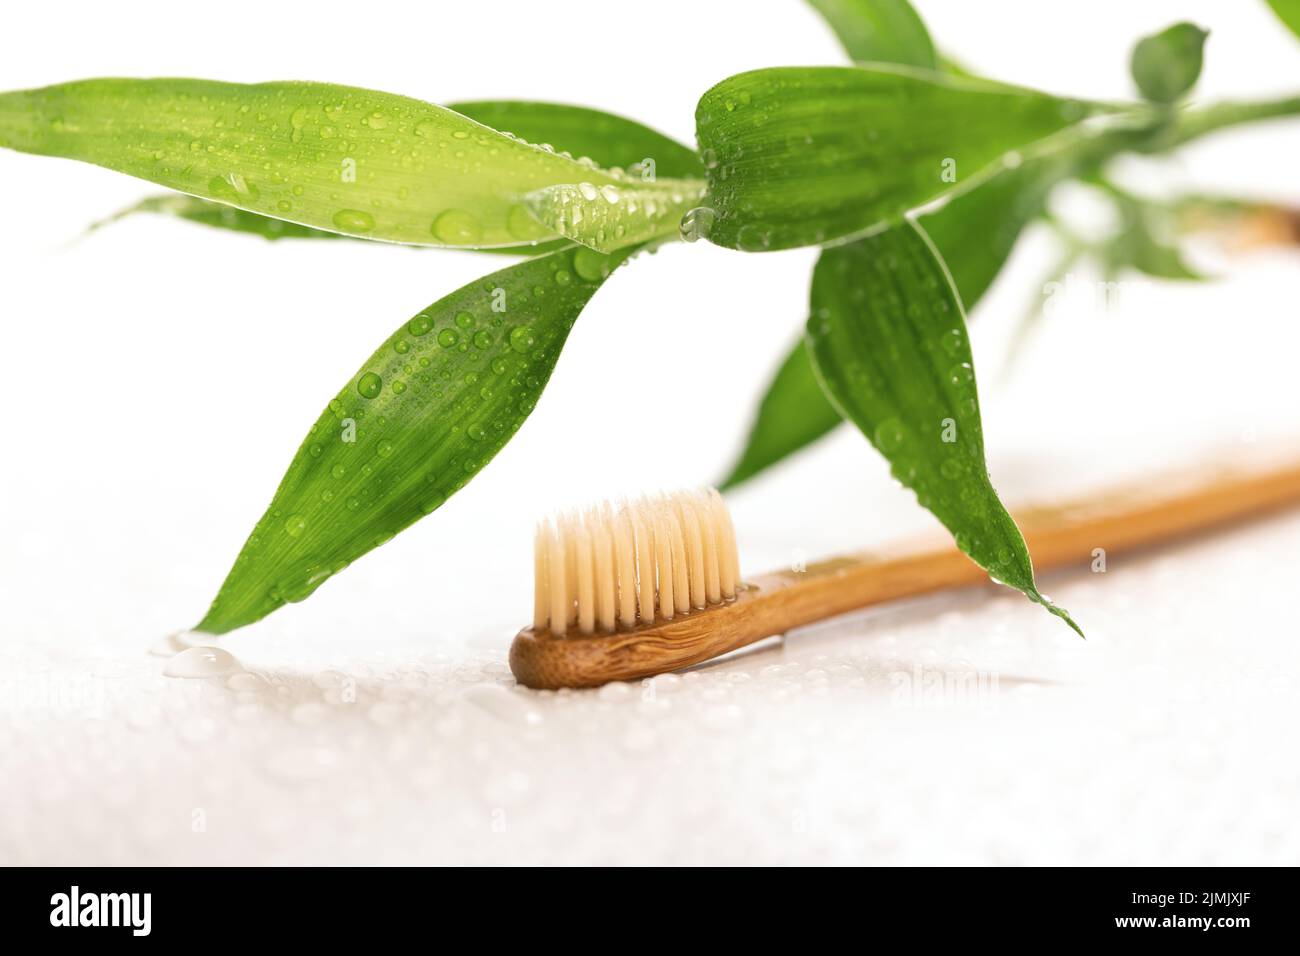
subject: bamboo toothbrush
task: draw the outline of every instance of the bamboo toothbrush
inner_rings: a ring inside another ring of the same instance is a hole
[[[535,540],[535,609],[533,626],[515,636],[509,663],[518,682],[533,688],[590,687],[613,681],[637,679],[693,665],[785,631],[889,600],[988,580],[986,573],[950,544],[927,543],[887,552],[865,552],[808,565],[806,570],[783,570],[741,581],[733,524],[719,493],[710,489],[597,507],[542,522]],[[1270,471],[1159,479],[1061,506],[1020,510],[1015,515],[1039,570],[1092,560],[1098,547],[1108,554],[1165,541],[1300,501],[1300,463]]]

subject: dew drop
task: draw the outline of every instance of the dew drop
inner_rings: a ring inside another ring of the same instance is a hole
[[[588,282],[600,281],[608,276],[611,268],[609,257],[585,247],[575,252],[573,260],[573,267],[578,276]]]
[[[535,337],[531,327],[522,324],[511,331],[509,338],[510,347],[517,353],[528,353],[536,343]]]
[[[166,676],[182,678],[205,678],[225,676],[239,672],[244,669],[240,663],[234,656],[224,649],[210,646],[199,646],[186,649],[170,658],[162,671]]]
[[[899,448],[903,443],[906,434],[903,424],[896,418],[890,418],[880,423],[876,428],[874,434],[874,442],[882,452],[886,454]]]
[[[441,329],[437,336],[437,343],[444,348],[450,348],[456,345],[459,340],[459,335],[454,329],[448,328]]]
[[[335,213],[333,217],[333,222],[336,227],[347,232],[354,232],[363,233],[371,231],[375,224],[373,217],[370,213],[361,210],[343,209]]]
[[[357,391],[363,398],[372,399],[378,396],[382,388],[382,379],[378,374],[371,372],[367,372],[360,377],[357,384]]]
[[[437,216],[432,225],[432,234],[443,242],[456,245],[472,244],[482,239],[482,227],[478,219],[471,213],[458,209],[448,209]]]
[[[292,537],[299,537],[306,527],[306,520],[302,515],[294,514],[288,517],[285,522],[285,530],[288,535]]]
[[[694,242],[709,235],[716,220],[716,211],[709,207],[697,207],[688,211],[682,216],[679,226],[679,233],[682,240],[688,242]]]

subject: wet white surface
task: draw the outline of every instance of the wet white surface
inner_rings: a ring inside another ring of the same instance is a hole
[[[0,856],[10,863],[677,863],[742,862],[1017,863],[1296,863],[1300,846],[1291,816],[1300,794],[1293,742],[1300,657],[1289,618],[1300,516],[1189,547],[1113,563],[1106,575],[1072,574],[1051,579],[1053,594],[1087,621],[1087,645],[1012,595],[984,589],[891,607],[807,630],[693,672],[583,692],[538,693],[515,687],[504,660],[504,630],[472,640],[413,638],[370,651],[329,636],[270,649],[237,639],[247,671],[199,680],[162,677],[165,658],[44,646],[7,646],[3,658],[6,710],[0,717],[0,773],[4,780]],[[1279,624],[1272,632],[1243,624],[1242,608]]]

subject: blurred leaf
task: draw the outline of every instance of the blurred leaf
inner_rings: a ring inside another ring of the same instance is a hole
[[[932,70],[937,68],[935,49],[923,22],[908,0],[807,0],[827,22],[852,60],[863,62],[883,62],[909,65]]]
[[[1005,264],[1025,226],[1042,212],[1052,187],[1069,173],[1070,163],[1062,157],[1043,157],[1004,167],[976,187],[956,195],[937,211],[922,216],[920,221],[940,251],[968,312],[972,311]],[[740,484],[821,437],[840,423],[839,414],[821,392],[801,338],[787,356],[761,402],[740,458],[722,484],[723,489]]]
[[[1300,0],[1265,0],[1278,17],[1296,36],[1300,38]]]
[[[974,373],[961,305],[942,262],[917,226],[907,222],[858,241],[823,251],[814,274],[808,335],[815,369],[827,393],[846,418],[854,422],[890,464],[893,477],[917,493],[918,502],[933,513],[953,535],[958,547],[1000,582],[1016,588],[1079,631],[1067,612],[1049,602],[1036,588],[1030,556],[1020,532],[999,499],[988,477]]]
[[[1204,45],[1208,32],[1191,23],[1183,22],[1174,25],[1157,34],[1142,39],[1135,46],[1131,57],[1130,70],[1139,90],[1146,99],[1163,104],[1173,103],[1189,92],[1196,82],[1202,69]]]
[[[1105,263],[1107,275],[1116,275],[1126,266],[1151,277],[1175,280],[1203,280],[1207,278],[1187,264],[1178,248],[1155,238],[1143,224],[1134,223],[1109,248]]]
[[[516,246],[556,236],[530,215],[522,200],[527,194],[560,183],[611,185],[630,195],[643,187],[641,180],[604,171],[497,132],[451,110],[401,96],[321,83],[292,82],[246,85],[187,79],[96,79],[0,95],[0,145],[37,154],[63,156],[104,166],[193,195],[302,225],[365,238],[416,244],[470,247]]]
[[[726,247],[758,252],[821,243],[866,232],[972,179],[1002,155],[1041,140],[1083,118],[1092,108],[1088,104],[901,67],[879,65],[871,67],[775,68],[732,76],[705,93],[697,109],[697,133],[708,167],[709,205],[716,213],[709,239]]]
[[[548,380],[573,322],[618,260],[584,248],[572,247],[513,265],[475,281],[441,299],[402,325],[362,366],[322,413],[293,459],[267,511],[257,523],[198,630],[221,634],[261,619],[285,603],[305,599],[326,579],[435,509],[470,480],[508,442],[532,410]]]
[[[742,454],[730,473],[720,484],[721,490],[727,490],[745,481],[824,435],[841,422],[841,416],[825,397],[813,373],[811,362],[805,346],[806,340],[801,336],[778,370],[760,405]]]

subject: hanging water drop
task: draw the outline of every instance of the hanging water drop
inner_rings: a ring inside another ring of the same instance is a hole
[[[684,213],[679,225],[679,233],[682,240],[688,242],[694,242],[702,238],[707,238],[716,220],[716,213],[711,207],[696,207]]]

